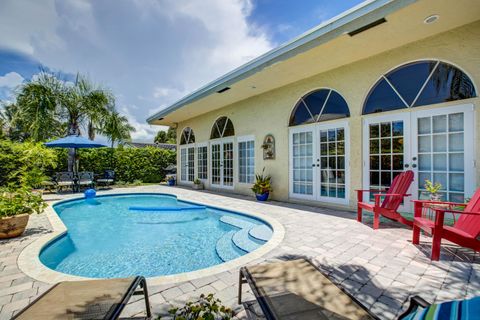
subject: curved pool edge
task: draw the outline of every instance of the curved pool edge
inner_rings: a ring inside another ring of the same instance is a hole
[[[175,194],[159,192],[143,192],[109,193],[98,195],[98,197],[107,196],[116,196],[142,194],[148,194],[172,196],[181,201],[205,205],[211,208],[225,210],[234,213],[261,220],[267,224],[272,228],[273,232],[272,238],[263,245],[254,251],[232,260],[206,268],[188,272],[147,278],[149,285],[160,285],[193,280],[217,274],[246,265],[250,262],[260,258],[278,246],[283,240],[285,233],[284,227],[275,219],[264,214],[252,211],[246,212],[239,211],[235,209],[222,208],[214,204],[206,203],[203,201],[186,199]],[[58,204],[83,199],[84,198],[77,195],[50,203],[44,211],[52,227],[53,232],[40,237],[23,249],[18,258],[17,263],[20,270],[28,276],[36,280],[51,284],[63,281],[90,280],[103,278],[91,278],[72,275],[59,272],[51,269],[44,265],[40,260],[40,253],[46,246],[60,237],[67,232],[67,228],[54,210],[54,206]]]

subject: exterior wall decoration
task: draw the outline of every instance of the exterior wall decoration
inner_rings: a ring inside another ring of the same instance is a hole
[[[275,139],[272,134],[267,134],[269,135],[266,135],[263,141],[263,143],[261,147],[263,150],[263,159],[266,160],[271,160],[275,159]]]

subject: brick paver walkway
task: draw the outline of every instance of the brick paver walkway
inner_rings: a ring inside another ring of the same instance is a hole
[[[222,195],[179,188],[174,189],[161,186],[150,186],[131,189],[120,189],[120,192],[165,192],[174,193],[185,199],[247,212],[252,210],[271,216],[284,225],[286,233],[283,243],[260,260],[287,259],[298,256],[311,258],[335,282],[351,293],[374,313],[384,319],[394,319],[406,305],[409,295],[418,294],[431,302],[468,297],[480,294],[480,258],[471,251],[452,246],[443,247],[440,262],[431,262],[429,258],[430,243],[428,238],[422,237],[424,243],[419,247],[411,245],[411,230],[394,223],[381,223],[381,229],[374,231],[369,223],[361,224],[356,222],[354,214],[350,212],[276,202],[258,203],[247,197]],[[49,232],[51,228],[44,214],[31,217],[27,231],[21,238],[0,241],[0,320],[9,318],[51,286],[26,276],[19,270],[16,261],[23,248],[42,235]],[[202,293],[215,293],[227,305],[235,308],[238,318],[246,318],[246,311],[236,304],[238,275],[237,269],[188,282],[149,287],[151,301],[154,313],[165,314],[172,304],[179,304],[190,298],[198,297]],[[143,303],[137,296],[124,312],[126,316],[138,315],[143,312]],[[52,195],[48,198],[62,198],[66,196]],[[247,293],[246,298],[252,297]]]

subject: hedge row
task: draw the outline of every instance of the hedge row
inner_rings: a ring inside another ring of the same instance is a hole
[[[137,148],[126,148],[121,147],[113,149],[108,148],[92,149],[78,149],[79,171],[90,171],[100,174],[107,169],[113,169],[116,173],[116,180],[127,182],[141,181],[147,183],[158,183],[165,178],[164,168],[171,164],[176,162],[176,155],[174,151],[166,150],[153,147]],[[42,144],[26,143],[16,143],[6,140],[0,140],[0,186],[11,184],[24,184],[35,185],[46,176],[53,176],[55,172],[67,170],[67,149],[47,149]]]
[[[157,183],[162,181],[165,177],[165,169],[168,165],[176,162],[176,155],[174,151],[160,149],[155,147],[135,148],[124,148],[120,147],[112,150],[107,148],[97,149],[84,149],[78,150],[79,158],[79,170],[84,171],[91,171],[97,173],[103,173],[104,170],[109,169],[115,170],[117,181],[132,182],[139,180],[146,183]]]

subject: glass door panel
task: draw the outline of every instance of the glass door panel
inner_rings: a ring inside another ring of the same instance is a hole
[[[181,165],[180,174],[180,180],[184,182],[193,182],[195,177],[195,166],[194,159],[195,147],[191,147],[185,146],[180,148],[180,161]]]
[[[320,197],[335,199],[346,199],[346,189],[345,185],[346,181],[345,174],[345,129],[341,127],[339,128],[324,129],[319,131],[320,159],[319,164],[320,174],[319,178],[320,182]]]
[[[421,199],[428,198],[429,196],[425,189],[425,180],[429,180],[435,183],[439,183],[443,186],[440,192],[443,201],[464,202],[465,196],[465,148],[466,142],[465,129],[465,116],[463,112],[436,114],[431,113],[427,115],[419,114],[416,117],[416,124],[417,128],[416,133],[417,138],[416,149],[418,156],[418,165],[417,196]],[[473,142],[468,142],[467,144],[473,148]]]
[[[212,185],[217,185],[217,186],[221,184],[221,153],[220,148],[221,150],[221,145],[218,143],[216,143],[211,145],[211,181]]]
[[[404,132],[404,120],[393,121],[373,123],[369,124],[368,128],[369,138],[368,142],[369,148],[369,182],[368,189],[375,190],[379,190],[388,188],[395,176],[404,171],[404,145],[405,141]],[[370,198],[373,199],[373,193]]]
[[[195,162],[194,159],[195,149],[194,147],[190,147],[189,149],[188,147],[188,159],[187,164],[188,170],[188,174],[187,178],[189,182],[193,182],[195,178],[195,165],[194,167]]]
[[[233,142],[223,143],[223,185],[226,186],[233,186]]]
[[[185,148],[181,148],[180,151],[181,172],[180,176],[180,180],[182,181],[186,181],[187,179],[187,171],[188,167],[187,162],[187,151]]]
[[[292,161],[292,186],[291,190],[293,194],[301,196],[312,197],[314,196],[313,185],[314,160],[313,143],[313,131],[303,131],[299,132],[295,132],[291,135]]]
[[[381,190],[388,189],[396,176],[405,170],[412,169],[408,161],[410,152],[409,147],[409,140],[410,114],[406,113],[401,114],[375,117],[366,119],[364,125],[364,135],[365,139],[364,146],[364,189],[375,190]],[[406,201],[400,208],[401,212],[410,210],[410,201]],[[374,201],[374,192],[370,192],[369,197],[370,203]]]
[[[230,138],[228,141],[222,140],[212,143],[211,148],[211,177],[212,185],[219,187],[233,188],[233,172],[234,146],[233,142]]]

